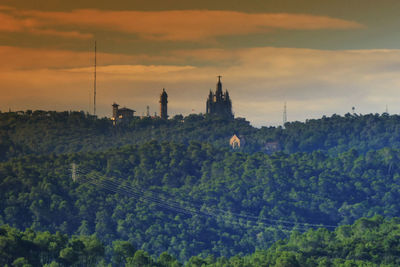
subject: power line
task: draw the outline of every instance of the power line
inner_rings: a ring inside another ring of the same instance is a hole
[[[293,229],[293,227],[286,226],[284,225],[268,224],[264,222],[257,222],[250,220],[241,221],[236,218],[229,218],[225,216],[221,215],[214,214],[206,212],[200,212],[197,210],[192,210],[188,208],[182,208],[182,206],[176,207],[167,202],[167,203],[162,202],[159,200],[152,200],[128,191],[121,190],[103,183],[95,182],[88,180],[85,181],[94,185],[99,186],[111,192],[125,195],[146,203],[153,204],[159,207],[174,211],[178,213],[184,214],[190,216],[197,216],[213,218],[218,222],[222,221],[229,224],[233,225],[237,225],[243,227],[254,227],[262,225],[277,229],[284,232],[291,232]],[[307,230],[310,228],[296,227],[299,229]]]
[[[78,177],[78,181],[102,187],[112,192],[122,194],[148,203],[152,203],[160,207],[169,209],[181,213],[193,216],[197,215],[209,217],[217,219],[220,218],[233,218],[237,220],[245,220],[249,222],[258,224],[262,223],[271,226],[278,226],[291,229],[291,228],[296,227],[300,229],[306,230],[312,227],[317,227],[336,228],[336,225],[331,225],[308,223],[304,223],[293,221],[272,219],[268,218],[262,218],[253,215],[242,213],[237,213],[216,208],[210,208],[203,205],[192,203],[182,203],[177,201],[172,197],[166,197],[148,190],[144,190],[141,188],[123,184],[120,182],[107,178],[103,178],[98,174],[89,171],[85,172],[80,170],[79,168],[78,173],[84,175],[84,177]]]
[[[137,198],[142,197],[144,200],[152,202],[160,202],[163,206],[167,205],[173,209],[180,209],[174,211],[188,212],[194,215],[205,215],[210,217],[221,216],[221,214],[225,216],[232,216],[238,219],[242,219],[260,222],[261,221],[264,223],[285,224],[288,226],[297,226],[301,225],[301,227],[318,227],[335,228],[338,226],[321,224],[303,223],[291,221],[271,219],[265,218],[261,218],[252,215],[232,212],[219,209],[211,208],[204,207],[203,205],[197,205],[193,203],[189,204],[182,205],[178,202],[164,197],[165,198],[160,199],[159,195],[154,195],[154,193],[150,191],[146,191],[140,188],[127,185],[122,185],[122,183],[117,182],[110,179],[103,179],[101,180],[94,180],[94,183],[105,188],[110,189],[110,185],[115,192],[126,193],[134,193],[131,195]],[[96,177],[92,177],[91,180],[93,184],[93,180]],[[101,176],[96,175],[98,179]],[[117,191],[114,189],[117,188]]]

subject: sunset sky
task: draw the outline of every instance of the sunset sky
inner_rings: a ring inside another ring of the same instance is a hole
[[[254,126],[277,125],[282,123],[283,104],[287,102],[289,121],[348,113],[354,105],[356,113],[383,113],[388,106],[389,113],[400,113],[400,0],[351,0],[323,1],[319,0],[189,1],[146,1],[126,0],[102,1],[86,0],[76,1],[54,0],[0,0],[0,110],[92,110],[94,47],[94,40],[97,40],[97,90],[98,116],[110,116],[112,102],[137,110],[137,116],[145,113],[148,104],[152,113],[159,112],[158,101],[163,87],[169,94],[169,115],[204,113],[206,100],[210,87],[214,90],[218,75],[222,75],[223,88],[230,91],[235,117],[246,117]]]

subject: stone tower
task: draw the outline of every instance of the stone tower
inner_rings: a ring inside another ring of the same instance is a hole
[[[115,103],[114,102],[112,106],[113,108],[113,112],[112,119],[115,120],[118,118],[118,111],[119,111],[118,109],[119,105]]]
[[[160,96],[160,102],[159,100],[160,106],[160,115],[161,119],[167,120],[168,119],[167,106],[168,100],[168,96],[164,88]]]
[[[210,90],[206,105],[206,113],[209,114],[213,115],[217,115],[228,118],[232,118],[234,117],[232,111],[232,104],[227,89],[224,94],[222,90],[221,76],[218,76],[218,81],[216,86],[216,90],[215,94]]]

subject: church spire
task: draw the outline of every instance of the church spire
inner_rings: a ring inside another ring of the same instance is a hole
[[[223,96],[222,88],[221,77],[223,77],[219,75],[218,77],[218,81],[216,91],[216,97],[217,101],[223,100],[222,99],[222,94]]]
[[[218,81],[216,85],[216,89],[215,94],[210,90],[209,95],[207,99],[206,106],[206,112],[207,114],[218,115],[226,118],[233,119],[234,117],[232,111],[232,103],[227,89],[224,94],[222,90],[222,86],[221,77],[223,76],[216,76],[218,77]]]

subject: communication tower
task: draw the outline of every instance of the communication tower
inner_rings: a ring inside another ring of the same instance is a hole
[[[286,102],[284,102],[283,118],[283,126],[284,128],[287,121],[287,109]]]
[[[93,115],[96,115],[96,77],[97,79],[96,75],[97,59],[97,45],[95,40],[94,55],[95,53],[94,66],[94,102],[93,111]]]

